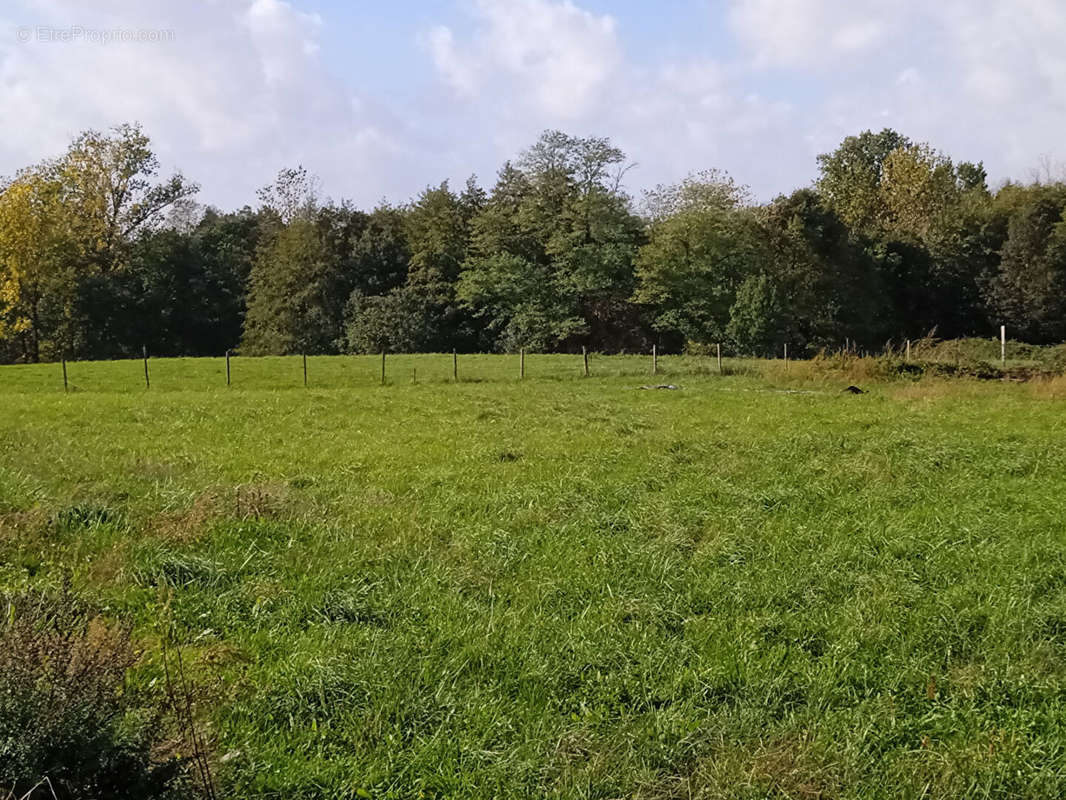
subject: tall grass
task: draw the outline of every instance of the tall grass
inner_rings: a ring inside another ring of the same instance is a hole
[[[311,387],[304,391],[298,359],[244,360],[228,392],[215,362],[153,362],[152,390],[138,388],[125,363],[74,365],[76,391],[65,396],[47,366],[0,370],[0,588],[44,593],[71,573],[75,591],[112,620],[123,620],[141,657],[124,675],[130,690],[161,691],[165,676],[159,637],[180,647],[198,729],[222,798],[1058,797],[1066,793],[1066,451],[1061,446],[1063,403],[1059,381],[880,380],[871,363],[733,362],[663,358],[654,377],[649,358],[592,358],[592,378],[582,378],[580,357],[527,358],[527,380],[518,381],[517,358],[461,358],[461,382],[450,382],[451,356],[396,358],[397,373],[382,388],[370,359],[311,359]],[[679,390],[637,390],[663,382]],[[853,382],[864,395],[840,392]]]

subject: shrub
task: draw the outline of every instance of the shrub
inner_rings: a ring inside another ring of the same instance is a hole
[[[419,352],[425,343],[433,338],[430,310],[427,301],[412,291],[400,289],[381,296],[369,296],[356,291],[350,298],[345,310],[345,326],[344,335],[339,345],[344,352],[350,353],[411,352]]]
[[[139,658],[126,627],[107,621],[65,590],[59,593],[7,595],[0,602],[5,617],[0,622],[0,774],[5,782],[2,789],[17,797],[43,798],[55,795],[62,800],[125,798],[132,800],[177,796],[181,782],[180,765],[172,758],[159,763],[151,754],[159,742],[158,714],[137,704],[136,694],[126,689],[126,674]],[[37,786],[46,777],[51,786]]]

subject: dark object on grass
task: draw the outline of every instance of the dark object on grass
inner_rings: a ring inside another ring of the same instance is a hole
[[[663,389],[666,390],[677,390],[681,387],[671,384],[660,384],[656,385],[645,385],[638,388],[645,390]]]
[[[852,394],[865,394],[865,391],[858,387],[853,385],[850,385],[843,390],[844,392]]]

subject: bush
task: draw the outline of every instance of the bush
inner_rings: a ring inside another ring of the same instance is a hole
[[[180,765],[172,758],[159,763],[152,755],[159,742],[158,714],[137,704],[135,694],[126,689],[126,674],[138,659],[127,628],[105,620],[66,591],[52,594],[16,594],[0,598],[4,617],[0,625],[0,771],[4,789],[16,797],[98,800],[121,797],[133,800],[183,796]],[[51,786],[37,786],[45,778]]]
[[[424,344],[434,338],[429,307],[425,299],[408,290],[400,289],[381,296],[370,296],[357,292],[353,293],[345,309],[345,325],[343,339],[338,343],[342,351],[348,353],[379,353],[384,350],[400,353],[420,352]]]

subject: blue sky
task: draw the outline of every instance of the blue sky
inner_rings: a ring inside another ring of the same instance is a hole
[[[497,168],[548,128],[612,137],[637,165],[627,176],[632,193],[707,168],[725,169],[763,200],[809,183],[816,176],[816,157],[853,132],[890,126],[961,159],[984,160],[994,181],[1030,177],[1035,169],[1060,175],[1066,112],[1066,3],[1056,0],[849,0],[678,0],[660,3],[595,0],[420,0],[380,3],[309,0],[95,0],[90,9],[76,0],[6,0],[0,7],[0,106],[7,122],[0,140],[0,175],[59,152],[78,130],[135,120],[145,125],[167,169],[179,168],[202,185],[201,201],[228,207],[254,202],[255,190],[285,166],[303,164],[320,176],[324,193],[368,206],[384,199],[402,203],[428,184],[475,174],[490,185]],[[100,31],[145,33],[146,41],[112,41]],[[82,32],[65,42],[48,32],[76,29]]]

